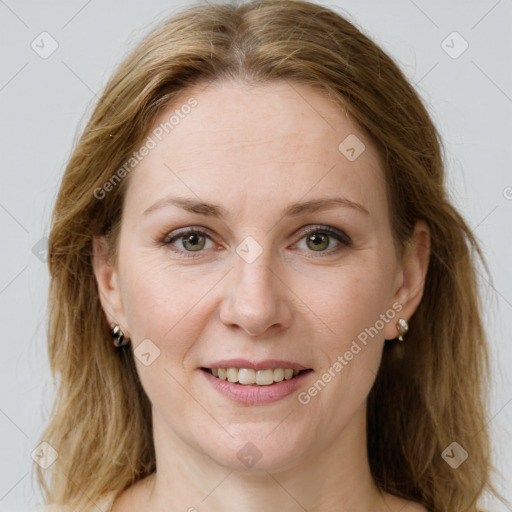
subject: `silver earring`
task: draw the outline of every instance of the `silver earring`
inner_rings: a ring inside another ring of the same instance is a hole
[[[111,335],[113,338],[113,342],[115,347],[118,348],[127,345],[129,342],[129,340],[125,338],[125,336],[119,324],[116,323],[111,331]]]
[[[403,335],[404,335],[408,332],[409,326],[407,320],[403,318],[399,318],[396,324],[397,329],[399,334],[398,339],[399,341],[403,341]]]

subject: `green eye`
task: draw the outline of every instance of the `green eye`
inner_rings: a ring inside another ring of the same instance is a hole
[[[330,240],[334,238],[338,243],[336,247],[339,245],[347,246],[351,246],[351,240],[347,235],[342,232],[326,226],[325,227],[319,226],[307,231],[304,237],[306,240],[306,246],[314,252],[326,252],[326,250],[329,246]]]
[[[314,251],[326,249],[329,245],[329,235],[322,234],[316,233],[307,236],[306,241],[309,247],[313,249]]]
[[[308,252],[325,253],[331,254],[341,248],[340,246],[349,246],[352,244],[350,237],[341,231],[327,226],[315,226],[302,233],[302,236],[299,241],[306,240],[306,247]],[[213,243],[209,234],[203,230],[190,228],[177,233],[173,236],[167,236],[163,241],[164,245],[174,246],[172,250],[186,257],[198,257],[206,246],[208,240]],[[335,239],[337,243],[334,248],[329,248],[332,239]],[[175,243],[181,239],[181,248]]]
[[[206,241],[210,239],[210,237],[206,232],[196,229],[187,229],[189,230],[182,231],[171,237],[166,237],[163,242],[166,245],[177,247],[173,251],[183,254],[183,255],[189,257],[196,257],[196,254],[186,254],[189,253],[199,253],[206,247]],[[176,246],[175,241],[181,240],[182,249]]]
[[[193,234],[183,235],[178,238],[183,238],[182,244],[185,249],[189,250],[194,252],[199,251],[204,248],[206,241],[205,236],[195,233],[191,233]]]

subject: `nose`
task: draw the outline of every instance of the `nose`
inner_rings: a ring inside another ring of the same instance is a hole
[[[234,255],[234,267],[226,284],[225,294],[220,309],[220,318],[223,323],[231,328],[239,327],[252,336],[262,336],[270,329],[275,336],[275,331],[283,329],[289,326],[292,314],[289,299],[290,291],[282,277],[277,274],[276,266],[271,260],[268,249],[264,251],[255,261],[248,262],[237,254]]]

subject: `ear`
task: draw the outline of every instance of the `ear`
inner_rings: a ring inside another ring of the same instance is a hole
[[[108,247],[106,238],[103,236],[93,238],[93,250],[92,265],[96,280],[101,305],[108,323],[111,326],[118,323],[126,336],[130,337],[126,330],[127,326],[122,300],[121,291],[119,285],[119,277],[118,272],[113,263],[107,249]]]
[[[430,231],[427,224],[422,220],[418,220],[415,224],[413,234],[410,240],[406,242],[401,264],[399,266],[397,277],[397,288],[394,297],[394,303],[400,304],[402,309],[400,310],[395,318],[403,318],[409,322],[420,302],[423,295],[425,281],[429,264],[430,252]],[[399,333],[396,327],[396,322],[390,322],[386,325],[385,334],[385,339],[393,339],[397,337]]]

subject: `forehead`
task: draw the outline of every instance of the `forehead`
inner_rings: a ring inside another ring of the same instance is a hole
[[[374,207],[384,206],[385,187],[379,154],[363,131],[344,110],[324,93],[307,85],[281,81],[254,86],[232,82],[215,82],[186,89],[166,108],[161,112],[149,134],[153,146],[131,174],[127,197],[137,211],[169,193],[204,199],[222,197],[227,201],[226,208],[236,208],[235,202],[247,201],[259,204],[285,203],[306,196],[308,200],[338,193]]]

